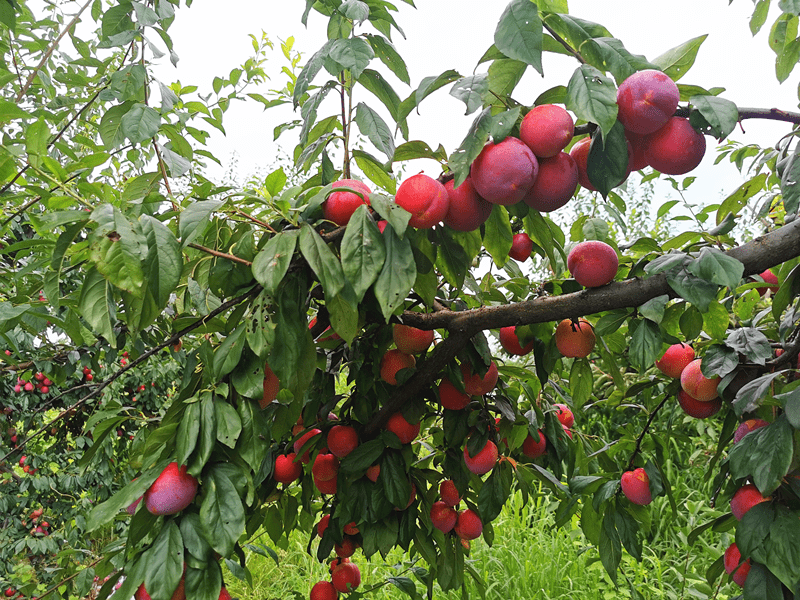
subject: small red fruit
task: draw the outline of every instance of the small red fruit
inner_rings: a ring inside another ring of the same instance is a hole
[[[473,473],[480,475],[487,473],[494,468],[498,458],[498,453],[497,446],[491,440],[487,440],[485,445],[475,456],[470,456],[467,445],[464,449],[464,458],[467,468]]]
[[[686,344],[681,343],[670,346],[665,352],[661,359],[655,362],[656,367],[667,376],[675,379],[680,378],[682,372],[685,367],[694,360],[695,356],[694,348]]]
[[[280,384],[278,378],[270,368],[269,364],[265,364],[264,369],[263,391],[263,395],[259,402],[260,407],[263,409],[265,408],[276,399],[280,388]]]
[[[318,581],[312,588],[309,596],[310,600],[338,600],[338,592],[331,582],[325,581]]]
[[[700,402],[681,389],[678,394],[677,398],[680,406],[687,415],[695,418],[704,419],[714,415],[721,409],[722,403],[722,399],[718,397],[707,402]]]
[[[731,509],[737,520],[741,520],[750,509],[757,504],[771,500],[771,497],[763,497],[757,487],[752,484],[747,484],[736,491],[730,501]]]
[[[333,480],[338,476],[339,464],[337,457],[332,454],[321,454],[323,453],[317,455],[312,466],[312,474],[315,482],[323,482]]]
[[[277,482],[288,485],[299,479],[302,473],[302,467],[300,462],[295,462],[296,454],[292,453],[285,455],[280,455],[276,458],[273,476]]]
[[[396,412],[388,420],[385,427],[387,430],[396,434],[402,444],[409,444],[418,436],[421,427],[420,423],[410,425],[401,412]]]
[[[334,544],[334,550],[337,556],[344,558],[348,558],[352,556],[355,552],[357,546],[353,538],[347,535],[345,535],[342,540],[341,544]]]
[[[381,469],[380,465],[373,465],[368,468],[367,469],[365,474],[368,479],[374,483],[377,482]]]
[[[492,391],[496,385],[498,378],[498,371],[496,363],[493,361],[482,378],[478,373],[473,374],[471,366],[467,363],[462,363],[461,368],[464,384],[465,392],[470,395],[483,395]]]
[[[458,231],[473,231],[479,228],[489,217],[494,206],[481,197],[474,188],[471,177],[467,177],[465,181],[458,187],[454,189],[454,180],[449,180],[444,184],[449,198],[449,206],[448,211],[443,220],[445,225]]]
[[[433,342],[434,338],[434,334],[433,330],[427,331],[400,324],[394,324],[393,329],[393,339],[397,349],[406,354],[417,354],[424,353]]]
[[[749,558],[742,563],[742,556],[737,546],[734,542],[724,553],[724,566],[726,573],[731,574],[734,582],[743,588],[751,567],[751,562]]]
[[[766,420],[756,418],[758,419],[749,419],[740,424],[734,434],[733,443],[737,443],[745,436],[755,430],[770,425]]]
[[[482,534],[483,526],[481,519],[475,512],[470,509],[465,509],[458,514],[458,518],[454,528],[457,536],[463,540],[470,540],[478,538]]]
[[[471,175],[474,186],[479,195],[493,204],[512,205],[521,201],[529,191],[537,177],[539,166],[536,158],[528,146],[518,138],[508,137],[498,143],[489,142],[473,162],[471,168]]]
[[[329,195],[323,205],[323,212],[325,219],[332,221],[340,226],[347,225],[352,215],[359,206],[363,204],[370,205],[369,195],[371,191],[365,184],[357,180],[351,179],[345,179],[334,182],[331,186],[332,188],[347,187],[358,191],[363,194],[363,198],[358,194],[348,191],[334,192]]]
[[[155,515],[168,515],[177,513],[189,506],[196,496],[198,483],[196,478],[188,474],[186,465],[179,467],[177,462],[172,462],[166,467],[144,495],[144,499],[147,510]]]
[[[352,426],[344,425],[335,425],[330,430],[327,435],[326,443],[331,453],[338,458],[344,458],[358,446],[358,433]]]
[[[453,481],[448,479],[442,481],[439,488],[439,493],[442,501],[447,505],[451,507],[455,507],[460,503],[461,499],[460,495]]]
[[[758,275],[763,279],[765,283],[773,284],[769,286],[757,288],[758,293],[762,296],[766,294],[769,290],[773,295],[778,292],[779,286],[779,282],[776,275],[769,269],[768,269]]]
[[[500,329],[499,337],[501,345],[505,351],[512,355],[522,356],[531,352],[534,346],[535,340],[530,340],[523,348],[516,333],[516,326],[508,326]]]
[[[520,137],[537,158],[545,158],[554,156],[564,149],[572,138],[574,130],[574,123],[572,118],[566,110],[554,104],[546,104],[533,107],[525,116],[520,126]]]
[[[380,375],[383,380],[391,385],[397,385],[396,375],[401,369],[412,368],[416,365],[416,360],[413,355],[406,354],[397,349],[393,349],[387,351],[382,357],[380,365]]]
[[[361,582],[361,575],[357,566],[351,562],[338,564],[333,570],[332,575],[332,585],[338,592],[349,593],[358,588]]]
[[[409,221],[409,225],[416,228],[431,228],[442,221],[447,214],[449,207],[449,194],[442,183],[422,173],[420,173],[407,179],[398,187],[395,197],[395,202],[413,215]]]
[[[639,505],[647,505],[651,503],[652,499],[649,478],[645,470],[640,467],[622,474],[621,481],[621,485],[623,493],[632,503]]]
[[[451,410],[462,410],[468,405],[471,400],[469,395],[460,391],[447,379],[443,379],[438,387],[440,402],[443,408]]]
[[[609,245],[603,242],[595,240],[580,242],[570,251],[567,261],[568,268],[572,276],[581,285],[588,288],[604,286],[614,280],[618,271],[619,261],[615,250]]]
[[[555,343],[560,353],[564,356],[570,358],[582,358],[588,356],[593,350],[595,343],[595,335],[591,324],[586,320],[581,318],[576,321],[569,319],[562,320],[557,327],[555,333]]]
[[[302,447],[313,437],[322,433],[320,429],[313,428],[301,436],[299,439],[294,442],[293,447],[295,453],[299,453]],[[308,464],[310,459],[309,454],[309,450],[306,450],[302,455],[300,461],[304,464]]]
[[[673,115],[678,105],[680,96],[678,88],[674,81],[666,74],[657,70],[650,69],[637,72],[630,76],[621,83],[617,92],[618,118],[626,130],[642,135],[653,133],[665,125]]]
[[[538,441],[533,435],[529,434],[523,443],[522,448],[523,454],[529,458],[535,459],[546,453],[546,447],[547,443],[544,434],[541,430],[538,430]]]
[[[701,367],[702,359],[695,359],[686,366],[683,370],[680,377],[681,385],[682,389],[698,401],[705,402],[712,400],[718,396],[717,390],[720,380],[720,376],[715,376],[711,378],[707,378],[702,374]]]
[[[574,421],[574,415],[570,408],[567,405],[558,403],[553,405],[553,407],[556,411],[556,415],[558,420],[564,427],[568,429],[572,428]]]
[[[664,174],[677,175],[688,173],[698,166],[703,159],[706,148],[705,136],[694,129],[687,118],[673,117],[666,124],[655,132],[647,136],[646,141],[645,156],[649,165]]]
[[[509,251],[509,256],[515,260],[520,262],[524,262],[530,258],[534,246],[533,242],[527,233],[522,232],[513,235],[511,248]]]
[[[430,512],[430,517],[432,525],[444,533],[447,533],[453,529],[458,519],[458,514],[455,509],[443,501],[437,501],[433,503]]]

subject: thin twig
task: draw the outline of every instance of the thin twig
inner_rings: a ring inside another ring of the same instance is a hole
[[[637,438],[634,449],[629,460],[627,470],[633,470],[634,462],[641,449],[641,444],[657,414],[670,398],[670,395],[665,395],[663,399],[651,413],[643,429]]]
[[[569,53],[571,55],[582,64],[586,64],[586,61],[578,51],[573,48],[552,29],[547,23],[543,21],[543,27],[550,33],[552,37],[562,45]]]
[[[44,592],[42,594],[39,598],[43,598],[48,595],[52,593],[69,581],[77,577],[84,569],[76,572],[75,573],[49,588]],[[103,560],[105,559],[105,557],[101,557],[96,560],[90,564],[85,567],[87,569],[93,567]]]
[[[80,9],[73,19],[50,45],[45,52],[41,60],[29,76],[25,84],[21,89],[16,98],[18,104],[22,98],[30,87],[37,74],[48,60],[61,40],[75,25],[78,21],[81,15],[93,2],[93,0],[88,0]]]
[[[225,258],[238,263],[243,264],[247,266],[252,266],[252,262],[246,260],[233,255],[217,251],[191,242],[188,246],[193,248],[207,253],[216,257]]]
[[[236,209],[234,213],[244,217],[251,221],[272,232],[276,234],[278,233],[274,228],[267,223],[262,221],[243,211]]]

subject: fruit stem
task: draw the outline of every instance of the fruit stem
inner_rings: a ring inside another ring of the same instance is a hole
[[[548,31],[553,38],[557,41],[574,57],[582,64],[586,64],[587,62],[578,51],[571,46],[563,39],[543,20],[542,24],[544,28]]]

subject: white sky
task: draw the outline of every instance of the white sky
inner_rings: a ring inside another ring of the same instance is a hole
[[[569,0],[570,14],[605,25],[632,52],[653,58],[688,39],[709,33],[692,70],[680,81],[706,87],[725,87],[724,96],[740,106],[775,107],[796,111],[800,66],[782,86],[774,77],[774,56],[767,43],[768,30],[777,13],[774,9],[763,30],[753,39],[747,25],[754,4],[740,0],[729,5],[727,0],[673,0],[667,3],[636,0]],[[308,30],[299,22],[305,2],[298,0],[240,1],[221,4],[215,0],[195,0],[190,9],[181,8],[170,32],[181,60],[174,69],[165,58],[157,73],[166,82],[177,80],[210,91],[212,77],[228,73],[252,54],[249,32],[259,37],[262,29],[274,41],[295,36],[295,46],[307,59],[325,42],[327,18],[311,11]],[[395,34],[392,39],[408,66],[412,87],[405,86],[375,60],[402,99],[407,96],[423,78],[453,68],[465,76],[472,73],[481,55],[492,43],[495,26],[507,3],[503,0],[416,0],[417,10],[398,0],[394,2],[401,10],[395,17],[408,39]],[[276,148],[271,138],[274,125],[300,116],[282,108],[262,111],[258,104],[233,106],[226,115],[227,137],[214,135],[211,150],[226,164],[235,150],[239,158],[238,175],[244,177],[275,160]],[[428,98],[409,120],[411,139],[422,139],[434,148],[441,142],[449,153],[459,145],[475,115],[464,116],[464,104],[448,95],[449,85]],[[710,168],[716,156],[714,139],[708,138],[709,146],[704,163],[691,174],[699,176],[689,195],[695,203],[717,201],[734,190],[742,182],[735,168]],[[566,84],[578,63],[565,57],[546,53],[544,57],[545,79],[530,68],[513,97],[530,105],[539,94],[553,85]],[[730,139],[769,146],[790,130],[789,125],[752,120],[745,122],[746,136],[738,128]],[[295,141],[288,133],[277,142],[290,153]],[[426,168],[429,175],[438,175],[421,161],[408,167],[411,174]],[[267,69],[279,69],[285,63],[277,50]],[[319,117],[335,113],[335,106],[322,107]],[[284,81],[277,75],[271,87],[281,87]],[[373,100],[366,92],[362,99]]]

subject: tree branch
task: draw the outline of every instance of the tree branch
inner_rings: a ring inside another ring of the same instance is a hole
[[[507,305],[486,307],[462,311],[438,311],[431,313],[403,312],[402,323],[424,330],[447,329],[450,335],[434,349],[430,356],[419,365],[414,375],[394,392],[381,410],[370,421],[364,430],[367,437],[375,435],[393,413],[400,409],[408,400],[424,392],[445,366],[469,341],[479,331],[514,325],[541,323],[593,314],[603,311],[640,306],[653,298],[664,295],[677,296],[668,284],[666,274],[660,274],[644,279],[636,278],[612,283],[603,287],[557,296],[544,296],[531,300]],[[800,256],[800,219],[793,222],[741,246],[729,250],[726,254],[742,262],[745,267],[744,276],[756,274],[787,260]]]
[[[45,52],[41,60],[29,76],[25,84],[20,90],[16,98],[18,104],[22,98],[30,87],[36,76],[50,57],[61,40],[75,25],[78,21],[82,13],[92,4],[93,0],[88,0],[80,9],[70,22],[58,36],[50,45]]]

